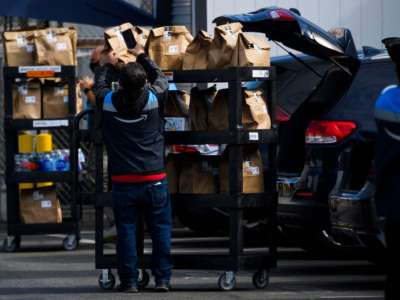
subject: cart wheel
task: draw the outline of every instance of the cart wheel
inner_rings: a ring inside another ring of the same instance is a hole
[[[99,287],[104,290],[113,290],[113,289],[115,285],[116,281],[114,276],[110,270],[103,270],[103,272],[99,275],[98,284],[99,282]]]
[[[76,250],[78,246],[78,240],[76,236],[77,235],[68,235],[63,241],[63,246],[65,250],[70,251]]]
[[[253,275],[253,279],[252,280],[255,287],[255,288],[260,289],[265,289],[269,284],[269,270],[259,270]]]
[[[12,236],[5,238],[3,244],[3,251],[11,253],[12,252],[16,252],[20,247],[21,238],[18,236]]]
[[[236,285],[236,281],[235,274],[234,272],[226,272],[220,276],[218,281],[218,285],[221,290],[225,291],[229,291],[234,289]]]
[[[150,277],[148,273],[147,273],[145,269],[140,269],[142,270],[139,270],[138,284],[138,288],[141,289],[142,289],[146,288],[150,281]]]

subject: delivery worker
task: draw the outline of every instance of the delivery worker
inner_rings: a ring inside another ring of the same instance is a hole
[[[400,299],[400,287],[396,279],[400,268],[400,160],[400,88],[398,84],[385,89],[377,101],[375,107],[375,116],[378,128],[377,148],[376,159],[376,201],[378,213],[381,216],[386,217],[385,232],[387,248],[386,262],[387,278],[385,293],[385,299],[395,300]],[[400,80],[400,38],[383,39],[383,42],[387,48],[390,56],[395,63],[398,76],[398,80]]]
[[[103,100],[103,136],[109,158],[109,167],[112,183],[112,195],[114,215],[117,228],[117,245],[118,273],[121,283],[118,290],[122,292],[137,292],[138,272],[136,246],[136,225],[138,218],[139,208],[143,208],[146,222],[152,238],[152,273],[155,278],[156,286],[155,290],[159,292],[167,292],[170,286],[171,268],[170,246],[171,232],[171,207],[164,163],[163,110],[165,100],[167,96],[168,81],[160,69],[144,52],[143,47],[138,44],[131,52],[137,56],[137,63],[127,63],[118,73],[119,79],[119,87],[116,91],[112,91],[112,80],[116,72],[115,66],[119,60],[114,51],[110,52],[102,58],[103,65],[96,69],[94,90],[98,101]]]

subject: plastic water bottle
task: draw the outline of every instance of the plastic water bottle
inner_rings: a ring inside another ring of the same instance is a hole
[[[66,170],[66,165],[62,152],[59,150],[58,149],[55,153],[55,159],[56,171],[61,172],[62,172]]]

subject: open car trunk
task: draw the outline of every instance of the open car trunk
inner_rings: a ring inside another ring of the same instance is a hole
[[[277,7],[270,7],[246,14],[221,16],[213,21],[219,24],[241,22],[244,31],[264,33],[269,39],[284,46],[313,57],[318,60],[307,60],[288,51],[295,61],[297,60],[298,66],[283,66],[277,61],[272,63],[277,67],[278,78],[277,82],[278,92],[278,112],[287,116],[286,122],[280,123],[279,130],[280,139],[278,161],[279,173],[300,174],[304,167],[305,141],[305,131],[310,121],[328,112],[344,95],[350,87],[357,72],[360,64],[352,36],[350,31],[342,28],[334,30],[330,33],[290,10]]]

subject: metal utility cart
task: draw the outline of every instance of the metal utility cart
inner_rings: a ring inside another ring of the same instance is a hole
[[[253,281],[256,288],[266,288],[269,283],[269,271],[277,266],[277,244],[276,237],[277,225],[276,158],[277,131],[275,124],[275,88],[274,84],[275,68],[231,68],[223,70],[176,71],[167,73],[170,82],[179,83],[208,83],[227,82],[229,86],[229,129],[222,131],[198,132],[200,131],[170,132],[165,133],[166,143],[172,145],[207,144],[228,144],[229,160],[229,180],[230,192],[226,194],[171,194],[173,206],[185,205],[201,208],[218,208],[228,210],[230,215],[229,234],[229,251],[205,251],[205,253],[181,253],[177,250],[172,253],[174,269],[185,269],[220,270],[226,271],[219,278],[218,284],[221,290],[230,290],[234,288],[236,283],[235,276],[236,272],[247,270],[255,270]],[[103,270],[99,278],[99,286],[106,290],[114,288],[115,278],[110,269],[117,268],[116,254],[106,254],[103,242],[103,222],[104,208],[112,205],[111,194],[103,191],[103,146],[100,134],[96,134],[96,192],[93,199],[96,211],[96,245],[95,250],[96,268]],[[245,130],[241,124],[242,117],[242,82],[258,80],[266,81],[268,104],[273,126],[272,130]],[[243,165],[243,145],[268,144],[268,167],[264,177],[265,192],[257,194],[246,194],[242,193],[243,183],[242,169]],[[243,248],[243,210],[248,208],[256,208],[264,211],[268,224],[269,231],[268,236],[259,236],[268,240],[268,247],[258,252]],[[140,275],[139,282],[139,287],[145,287],[149,282],[149,276],[145,269],[149,268],[151,256],[143,252],[143,236],[137,236]],[[137,233],[143,233],[138,227]],[[101,108],[98,106],[97,115]]]
[[[4,251],[13,252],[19,249],[22,235],[52,234],[67,234],[62,244],[66,250],[74,250],[78,246],[80,234],[79,224],[80,218],[80,213],[77,201],[78,189],[78,149],[76,145],[76,133],[74,119],[76,112],[76,70],[74,66],[26,66],[22,67],[4,67],[5,118],[4,123],[6,146],[6,174],[7,196],[7,229],[8,235],[3,244]],[[31,78],[60,78],[65,80],[68,85],[68,100],[69,116],[64,119],[13,119],[13,88],[16,79],[28,79]],[[70,156],[70,171],[60,172],[15,172],[15,156],[18,152],[18,132],[25,130],[59,130],[66,129],[68,133]],[[39,183],[41,182],[69,183],[71,187],[70,205],[71,209],[71,219],[59,224],[54,223],[48,224],[24,224],[20,222],[19,203],[19,183]]]

